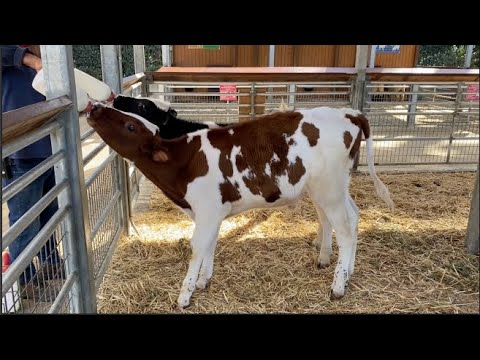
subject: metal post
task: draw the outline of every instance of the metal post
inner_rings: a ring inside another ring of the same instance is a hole
[[[269,45],[269,67],[274,67],[275,65],[275,45]]]
[[[101,45],[101,52],[102,74],[104,82],[111,87],[111,88],[115,93],[120,94],[122,87],[122,67],[120,45]],[[129,237],[131,235],[130,216],[131,205],[129,193],[129,181],[128,166],[125,160],[118,154],[118,158],[119,188],[122,194],[122,209],[123,227]]]
[[[361,111],[363,111],[365,84],[366,86],[366,71],[368,55],[368,45],[357,45],[356,52],[356,59],[355,66],[357,71],[357,75],[354,87],[354,93],[352,101],[352,107]],[[359,161],[359,151],[354,159],[353,170],[357,169]]]
[[[354,109],[363,110],[363,94],[366,78],[366,71],[368,55],[368,45],[357,45],[356,58],[355,66],[357,71],[357,75],[355,87],[355,93],[353,99],[353,103],[352,105]]]
[[[411,85],[411,100],[408,108],[407,123],[407,128],[412,130],[415,126],[416,116],[416,109],[418,97],[419,85],[417,84],[413,84],[415,85]]]
[[[170,45],[161,45],[162,53],[162,66],[166,66],[168,67],[172,66],[171,56],[170,51]]]
[[[467,228],[466,243],[467,249],[473,254],[479,254],[479,244],[480,240],[479,221],[479,179],[480,165],[477,169],[477,176],[472,196],[471,206],[469,216],[468,224]]]
[[[103,80],[116,94],[120,94],[122,91],[122,84],[123,80],[122,69],[121,52],[120,45],[101,45],[101,54],[102,76]]]
[[[269,67],[274,67],[275,65],[275,45],[269,45]],[[273,102],[273,95],[269,95],[266,100],[266,103],[268,100],[268,103],[272,104]],[[272,93],[274,88],[270,87],[266,90],[270,93]]]
[[[90,225],[88,213],[88,204],[85,186],[80,136],[79,119],[77,111],[77,103],[72,50],[72,45],[41,45],[42,61],[44,72],[46,88],[46,98],[50,99],[65,95],[69,96],[73,103],[72,107],[60,115],[60,119],[63,123],[62,128],[52,133],[52,149],[54,153],[60,149],[65,151],[65,160],[55,165],[55,174],[56,182],[60,183],[63,179],[68,178],[70,191],[59,194],[58,200],[59,208],[71,205],[70,215],[66,219],[66,229],[67,235],[64,240],[67,254],[67,267],[68,273],[78,272],[78,279],[72,287],[72,312],[85,313],[96,313],[96,306],[95,287],[92,252],[90,237]]]
[[[447,153],[446,163],[450,163],[451,149],[452,149],[453,141],[454,137],[453,136],[455,129],[455,120],[459,110],[460,104],[462,101],[463,93],[463,89],[464,83],[458,83],[457,86],[457,90],[455,102],[455,106],[454,111],[452,115],[452,124],[450,133],[449,138],[449,142],[448,146]]]
[[[256,116],[255,111],[255,100],[256,92],[255,83],[253,83],[251,84],[250,95],[250,115],[252,118]]]
[[[473,46],[475,45],[467,45],[467,49],[465,59],[464,67],[466,68],[470,68],[471,64],[471,60],[473,52]]]
[[[377,45],[371,45],[370,57],[369,68],[374,68],[375,66],[376,48]]]
[[[134,63],[134,70],[136,74],[140,73],[145,72],[146,66],[145,62],[145,58],[144,45],[133,45]]]
[[[296,96],[295,94],[290,94],[288,98],[288,103],[289,107],[293,107],[293,110],[295,110],[295,106]],[[289,87],[289,93],[293,93],[296,92],[296,84],[290,84]]]

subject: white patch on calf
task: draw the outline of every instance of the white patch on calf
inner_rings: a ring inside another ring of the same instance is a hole
[[[228,132],[230,135],[234,135],[234,130],[233,129],[229,129]]]
[[[124,114],[135,118],[142,122],[153,134],[154,135],[156,135],[157,132],[159,132],[159,127],[155,125],[149,121],[138,115],[137,114],[125,112],[117,109],[113,109],[120,112]]]
[[[266,174],[270,177],[271,175],[271,168],[269,163],[266,163],[265,166],[265,170],[264,170]]]
[[[210,122],[210,121],[208,122],[204,122],[204,124],[208,126],[208,128],[212,129],[219,128],[220,128],[220,126],[214,122]]]

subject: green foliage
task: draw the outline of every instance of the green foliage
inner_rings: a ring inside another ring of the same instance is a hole
[[[100,45],[73,45],[73,55],[75,67],[101,80],[102,79]],[[161,67],[162,63],[161,54],[161,45],[145,45],[146,71],[154,71]],[[133,45],[122,45],[122,69],[124,77],[129,76],[134,74],[133,49]]]
[[[420,66],[449,67],[463,67],[465,59],[467,45],[421,45],[418,64]],[[479,46],[475,45],[473,50],[471,67],[478,68],[479,66]]]

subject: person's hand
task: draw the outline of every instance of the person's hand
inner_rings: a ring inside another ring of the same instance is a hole
[[[36,57],[35,61],[34,62],[33,67],[37,72],[38,73],[42,68],[42,62],[41,58]]]
[[[23,64],[30,67],[34,69],[38,72],[42,69],[42,62],[41,58],[33,54],[26,52],[23,58]]]

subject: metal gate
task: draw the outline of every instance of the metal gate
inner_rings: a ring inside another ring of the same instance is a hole
[[[85,117],[79,117],[77,110],[71,46],[59,45],[42,46],[42,60],[47,88],[47,101],[6,113],[2,121],[12,125],[4,127],[2,159],[46,136],[51,135],[53,154],[29,172],[3,188],[2,204],[11,199],[48,170],[54,167],[56,185],[7,230],[2,235],[2,252],[30,225],[49,204],[58,201],[58,210],[9,267],[5,261],[7,257],[2,256],[2,313],[96,313],[96,294],[121,234],[129,231],[129,220],[131,204],[129,188],[134,187],[138,193],[140,177],[133,167],[128,175],[126,162],[107,146],[90,127],[85,126]],[[118,45],[102,45],[102,64],[104,80],[116,93],[121,93],[121,62]],[[34,266],[37,273],[21,285],[19,278]],[[86,146],[95,145],[92,150],[85,153]],[[80,127],[85,127],[86,131],[81,135]],[[29,131],[21,130],[25,126],[30,127]],[[49,254],[45,260],[43,253]]]

